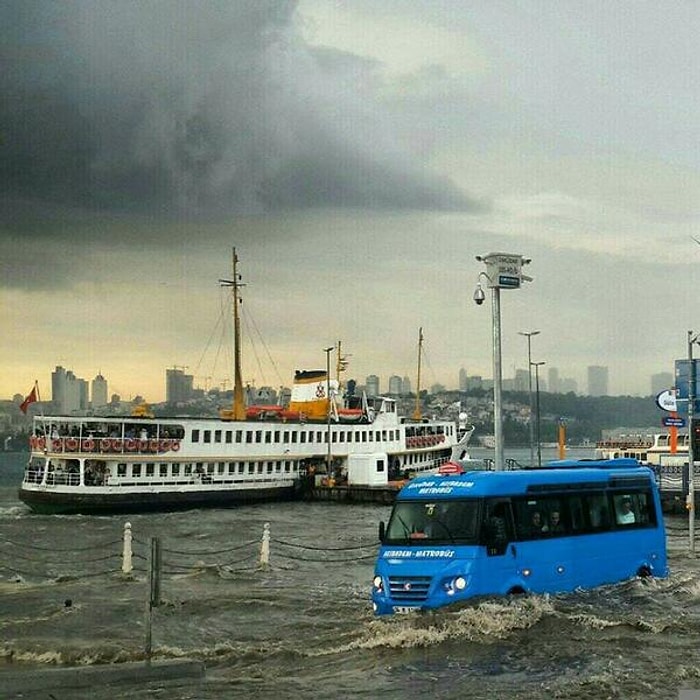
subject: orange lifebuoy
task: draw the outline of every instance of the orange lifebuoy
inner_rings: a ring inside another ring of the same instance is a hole
[[[173,440],[171,449],[176,452],[179,451],[180,447],[180,441],[178,440]]]
[[[147,451],[149,443],[147,439],[141,439],[138,441],[138,445],[139,451]]]
[[[171,440],[169,439],[161,439],[160,441],[159,450],[163,452],[166,452],[170,450],[171,446]]]
[[[56,438],[52,440],[52,448],[57,451],[61,450],[63,447],[63,442],[62,438]]]
[[[100,440],[100,448],[102,452],[107,452],[111,450],[112,446],[111,440],[107,438],[104,438]]]
[[[89,438],[83,440],[83,450],[86,451],[90,452],[90,451],[94,450],[95,444],[93,439]]]
[[[75,438],[68,438],[65,442],[66,449],[70,451],[75,451],[78,447],[78,440]]]
[[[125,447],[127,451],[135,451],[137,446],[136,441],[132,438],[127,438],[125,441]]]
[[[157,439],[151,439],[149,442],[149,450],[152,452],[158,452],[159,446],[159,440]]]
[[[121,439],[117,438],[112,440],[112,444],[113,450],[117,452],[122,452],[123,442]]]

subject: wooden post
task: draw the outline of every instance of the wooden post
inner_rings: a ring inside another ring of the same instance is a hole
[[[145,620],[145,656],[146,662],[150,664],[152,653],[152,626],[153,608],[159,605],[160,599],[160,570],[161,566],[160,543],[158,538],[152,537],[149,565],[149,590],[146,607]]]

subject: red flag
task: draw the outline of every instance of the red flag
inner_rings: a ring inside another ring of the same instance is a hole
[[[30,404],[37,401],[37,397],[36,384],[29,394],[20,405],[20,410],[25,414],[27,413],[27,409]]]

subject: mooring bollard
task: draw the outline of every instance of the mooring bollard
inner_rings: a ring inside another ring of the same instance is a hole
[[[270,545],[270,522],[264,524],[260,556],[260,567],[265,568],[269,565]]]
[[[131,523],[126,522],[124,526],[123,544],[122,563],[122,572],[125,574],[129,574],[133,571],[132,557],[133,553],[132,548],[132,536]]]

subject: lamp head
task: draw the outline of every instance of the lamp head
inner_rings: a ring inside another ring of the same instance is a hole
[[[484,302],[486,297],[480,283],[479,283],[474,293],[473,298],[474,302],[478,305],[482,305]]]

